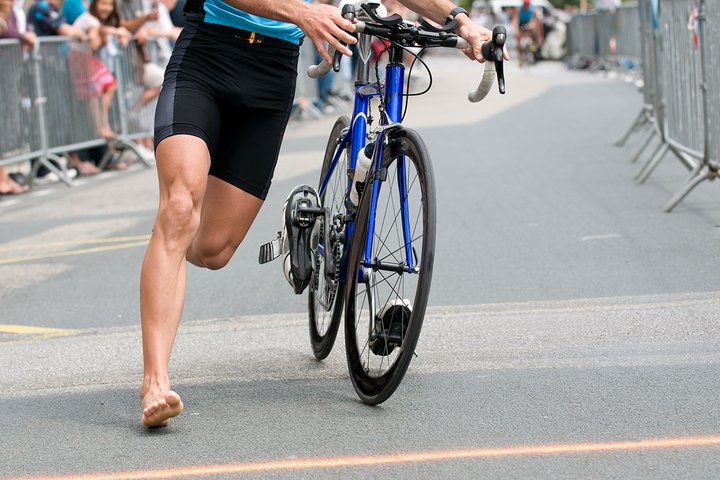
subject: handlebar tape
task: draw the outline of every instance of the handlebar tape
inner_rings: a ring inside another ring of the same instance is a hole
[[[307,71],[307,75],[311,78],[318,78],[323,76],[327,74],[332,69],[332,65],[325,60],[323,60],[320,64],[316,65],[312,65],[308,67]],[[330,57],[334,57],[335,49],[331,47],[327,50]]]

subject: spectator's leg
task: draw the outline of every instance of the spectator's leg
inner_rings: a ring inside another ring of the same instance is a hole
[[[143,107],[150,103],[154,99],[158,97],[160,93],[161,87],[154,87],[152,88],[147,88],[143,90],[142,97],[142,105]]]
[[[26,192],[29,188],[26,186],[22,186],[9,177],[6,170],[2,167],[0,167],[0,195],[15,194]]]
[[[102,134],[105,139],[115,139],[117,136],[111,127],[109,118],[111,105],[116,91],[116,85],[114,83],[105,90],[102,96],[102,114],[101,118],[102,124]]]
[[[78,151],[69,153],[69,164],[77,170],[79,175],[91,175],[96,174],[100,172],[100,169],[92,161],[87,158],[91,156],[88,151]],[[85,155],[86,159],[81,157],[81,153]]]

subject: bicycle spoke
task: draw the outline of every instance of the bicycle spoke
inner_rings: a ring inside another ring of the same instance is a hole
[[[397,213],[393,219],[391,225],[395,225],[394,229],[398,238],[398,244],[401,244],[397,249],[393,250],[381,259],[384,260],[391,256],[395,257],[395,253],[399,252],[405,248],[406,244],[401,239],[401,235],[402,223],[397,222],[398,218],[401,214],[401,210],[397,207]],[[383,246],[387,246],[387,241],[390,234],[389,231],[386,236],[382,236],[384,221],[385,223],[385,217],[383,217],[380,233],[376,233],[376,238],[381,242]],[[389,194],[390,201],[386,202],[386,213],[389,206],[392,202],[394,208],[394,197],[391,186],[391,190]],[[418,213],[413,230],[413,236],[419,222],[418,223],[422,209],[418,209]],[[417,180],[417,175],[415,175],[412,183],[408,189],[408,193],[411,190]],[[404,200],[407,200],[408,196],[406,193]],[[394,258],[400,263],[402,263],[400,259]],[[391,185],[395,184],[391,178]],[[380,247],[377,251],[381,251]]]
[[[405,248],[408,244],[403,244],[396,249],[394,250],[384,257],[383,257],[377,260],[381,262],[391,256],[395,257],[394,256],[394,254],[400,251]],[[410,244],[412,244],[423,237],[423,235],[418,235],[420,236],[411,239]]]

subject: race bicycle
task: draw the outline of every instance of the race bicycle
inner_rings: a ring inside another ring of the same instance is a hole
[[[404,89],[405,73],[403,54],[410,47],[430,47],[469,48],[469,44],[452,32],[457,23],[438,28],[423,21],[418,25],[405,22],[399,15],[381,16],[379,3],[361,3],[359,12],[350,4],[343,8],[344,17],[356,21],[359,60],[352,118],[340,116],[332,128],[323,160],[318,191],[320,206],[296,205],[294,214],[316,224],[315,240],[310,243],[312,267],[308,298],[311,345],[316,359],[325,359],[332,349],[344,313],[346,357],[352,383],[360,398],[367,404],[376,405],[390,397],[399,385],[414,355],[422,325],[430,289],[435,245],[436,204],[434,179],[429,153],[420,135],[401,124],[410,94]],[[469,94],[470,101],[478,102],[488,94],[497,75],[500,91],[504,94],[503,55],[506,34],[503,27],[495,27],[492,40],[484,45],[483,54],[487,60],[484,76],[478,88]],[[386,39],[388,59],[384,79],[380,79],[379,66],[372,62],[371,37]],[[308,69],[308,75],[315,78],[339,68],[341,55],[331,50],[332,64],[325,61]]]

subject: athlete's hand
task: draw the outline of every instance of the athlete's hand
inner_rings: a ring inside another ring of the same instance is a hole
[[[482,54],[482,46],[485,42],[492,41],[492,31],[478,25],[473,22],[470,18],[465,15],[460,15],[456,18],[460,25],[457,31],[458,35],[465,39],[471,44],[471,48],[462,50],[468,58],[482,62],[486,60]],[[503,49],[503,56],[506,61],[510,60],[509,54],[506,47]]]
[[[333,60],[326,50],[324,42],[327,42],[330,47],[348,56],[352,55],[350,49],[341,43],[356,44],[356,39],[348,32],[354,32],[355,28],[353,23],[343,18],[339,9],[334,6],[323,4],[306,4],[306,8],[302,10],[295,23],[313,42],[320,55],[330,64]]]

